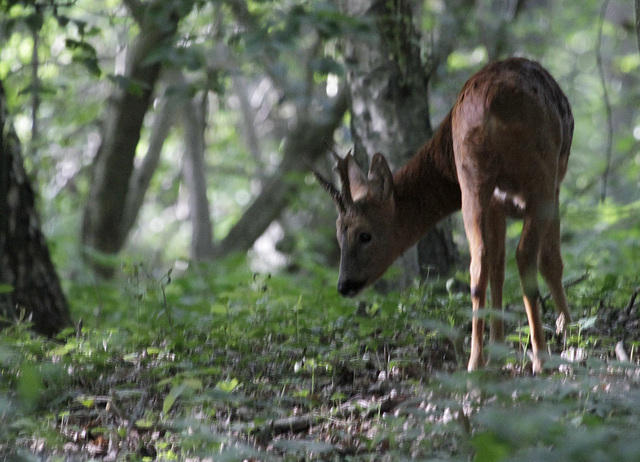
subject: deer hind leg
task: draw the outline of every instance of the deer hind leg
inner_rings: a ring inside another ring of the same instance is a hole
[[[492,201],[489,218],[488,228],[490,243],[490,251],[487,256],[489,259],[489,278],[491,297],[491,307],[497,311],[501,311],[503,306],[502,302],[504,278],[505,278],[505,250],[506,228],[506,219],[503,205],[496,201]],[[490,343],[500,343],[504,341],[504,325],[502,317],[494,315],[491,319],[490,338]]]
[[[489,281],[489,260],[486,256],[492,251],[488,247],[492,241],[487,238],[487,214],[482,212],[488,210],[490,198],[483,200],[483,196],[475,191],[470,191],[462,186],[462,206],[464,226],[469,243],[471,258],[470,271],[471,293],[473,311],[472,326],[471,351],[468,366],[468,371],[472,371],[485,365],[483,350],[484,320],[480,312],[484,307],[486,300],[486,292]]]
[[[563,265],[560,248],[560,226],[558,201],[556,197],[554,214],[548,230],[543,240],[540,250],[539,260],[540,264],[540,271],[550,291],[558,312],[558,316],[556,324],[558,334],[564,333],[566,326],[571,323],[571,317],[568,308],[565,293],[562,282]]]
[[[540,373],[546,356],[546,346],[539,307],[540,296],[537,279],[539,254],[541,246],[541,238],[547,234],[550,223],[549,218],[545,212],[545,207],[529,203],[527,213],[524,219],[522,235],[517,250],[516,257],[523,294],[524,302],[530,330],[531,344],[533,356],[533,373]]]

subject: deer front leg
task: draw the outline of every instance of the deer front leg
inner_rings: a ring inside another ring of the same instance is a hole
[[[489,280],[491,295],[491,306],[493,310],[500,311],[503,306],[502,302],[505,273],[505,250],[506,228],[506,218],[504,209],[502,204],[492,200],[489,218],[488,227],[489,238],[491,243],[491,252],[487,255],[490,260]],[[504,323],[501,315],[495,315],[491,317],[490,336],[490,343],[502,343],[504,340]]]

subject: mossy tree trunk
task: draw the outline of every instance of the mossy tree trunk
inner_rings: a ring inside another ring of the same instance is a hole
[[[351,101],[351,128],[354,141],[354,153],[363,168],[376,151],[383,153],[394,170],[403,165],[432,135],[429,108],[428,87],[431,71],[421,55],[420,32],[415,23],[421,7],[421,2],[410,0],[399,0],[391,2],[383,0],[342,1],[342,6],[347,15],[358,17],[372,26],[372,33],[359,37],[351,37],[344,41]],[[398,284],[406,287],[419,273],[423,276],[448,273],[458,256],[451,234],[452,227],[450,220],[445,220],[429,231],[417,246],[404,254],[400,263],[403,273]]]
[[[24,169],[20,143],[12,125],[7,109],[4,88],[0,82],[0,314],[8,321],[23,319],[32,321],[34,331],[51,336],[58,332],[63,328],[72,324],[67,302],[50,256],[46,241],[40,228],[40,221],[36,210],[34,193]]]

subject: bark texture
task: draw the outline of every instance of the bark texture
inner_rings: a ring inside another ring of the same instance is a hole
[[[201,261],[211,259],[214,254],[212,224],[207,193],[205,150],[205,118],[203,105],[197,103],[197,99],[184,99],[179,106],[180,119],[184,130],[185,151],[183,157],[183,173],[184,183],[188,189],[190,218],[192,225],[192,233],[190,254],[193,261]],[[186,85],[186,81],[182,82]]]
[[[4,89],[0,81],[0,283],[2,287],[0,294],[0,315],[10,320],[16,320],[23,317],[32,321],[34,330],[50,336],[72,324],[67,302],[50,256],[46,241],[41,231],[39,218],[35,206],[34,193],[24,169],[19,140],[10,121],[7,109]]]
[[[353,37],[345,42],[345,50],[348,67],[348,83],[351,97],[352,133],[356,158],[364,166],[377,151],[383,153],[395,170],[413,156],[432,134],[429,111],[428,88],[430,73],[421,55],[420,34],[413,23],[422,2],[406,0],[361,0],[342,2],[345,13],[371,23],[374,33],[363,37]],[[454,263],[457,254],[451,235],[451,224],[446,221],[430,231],[418,245],[419,251],[413,249],[404,255],[402,265],[405,272],[399,284],[405,285],[414,279],[419,270],[423,275],[447,273]]]
[[[635,16],[636,32],[639,51],[640,51],[640,0],[635,0]]]
[[[346,12],[350,15],[357,15],[373,22],[376,36],[355,37],[345,43],[352,116],[352,135],[354,139],[354,153],[360,162],[365,161],[376,152],[383,152],[395,169],[407,161],[424,143],[432,134],[428,104],[428,86],[429,76],[420,58],[419,35],[412,23],[412,13],[408,1],[390,2],[383,0],[345,2],[349,7]]]
[[[108,102],[101,141],[93,166],[93,179],[84,212],[82,228],[82,242],[87,247],[104,254],[115,254],[122,248],[127,236],[125,213],[130,181],[134,167],[134,159],[144,118],[149,108],[161,65],[159,60],[149,60],[150,55],[174,36],[181,15],[190,10],[189,2],[158,0],[146,3],[129,0],[127,4],[140,27],[140,31],[127,53],[124,73]],[[110,268],[95,266],[99,273],[110,275]]]

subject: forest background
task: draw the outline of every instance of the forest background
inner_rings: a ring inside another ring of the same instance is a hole
[[[494,460],[554,454],[561,460],[613,460],[640,453],[640,445],[623,441],[631,417],[640,407],[636,348],[640,343],[636,300],[640,262],[640,58],[636,16],[632,1],[465,0],[445,1],[87,1],[1,1],[0,71],[9,119],[20,140],[24,168],[35,193],[40,225],[68,303],[71,322],[53,340],[33,335],[18,309],[1,339],[0,453],[27,460],[45,458],[215,459],[454,458]],[[510,366],[459,376],[469,323],[465,239],[459,215],[438,228],[435,241],[414,255],[429,283],[414,282],[415,265],[401,265],[391,273],[383,295],[371,290],[355,301],[340,299],[335,292],[337,254],[334,205],[314,180],[310,165],[331,176],[331,148],[342,154],[354,147],[363,166],[374,148],[386,153],[397,168],[425,141],[450,108],[465,80],[489,61],[515,55],[539,60],[559,82],[572,104],[576,126],[568,173],[561,190],[562,242],[570,304],[577,320],[568,337],[551,343],[559,359],[547,381],[527,376],[526,334],[513,256],[520,223],[509,224],[505,297],[512,313],[509,347],[495,354]],[[508,409],[529,413],[529,423],[503,428]],[[372,64],[389,58],[395,72],[379,74]],[[1,294],[14,289],[2,281]]]

